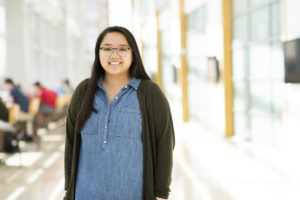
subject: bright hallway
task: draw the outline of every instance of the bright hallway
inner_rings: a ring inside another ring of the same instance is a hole
[[[0,200],[53,200],[62,199],[64,195],[64,158],[66,131],[66,115],[73,92],[79,83],[90,76],[95,57],[98,48],[95,44],[98,36],[108,26],[124,26],[133,33],[146,71],[150,78],[157,83],[169,101],[175,129],[175,143],[170,200],[300,200],[300,137],[299,133],[300,111],[300,25],[300,0],[0,0],[0,180]],[[40,85],[54,92],[57,97],[53,103],[54,115],[41,115],[41,99],[37,97],[37,89]],[[28,110],[23,112],[21,104],[14,103],[7,82],[20,89],[28,100]],[[110,56],[117,49],[116,55],[120,55],[120,49],[112,48]]]

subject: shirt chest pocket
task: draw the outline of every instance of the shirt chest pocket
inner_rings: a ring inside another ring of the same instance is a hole
[[[113,129],[112,135],[116,137],[127,139],[141,139],[142,127],[142,122],[140,110],[136,109],[128,108],[123,108],[121,109],[120,109],[118,113],[117,113],[115,129]]]
[[[83,128],[82,129],[81,133],[83,134],[94,135],[98,133],[98,126],[99,122],[98,121],[98,117],[97,113],[93,112],[92,112],[90,117],[89,118],[85,123]]]

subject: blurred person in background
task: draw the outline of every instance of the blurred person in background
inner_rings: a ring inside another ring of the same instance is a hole
[[[9,91],[9,95],[10,95],[8,99],[6,100],[5,101],[6,104],[12,104],[14,103],[19,105],[22,112],[26,113],[28,112],[29,100],[29,99],[21,89],[21,88],[15,85],[13,80],[9,78],[6,78],[4,82],[4,89]]]
[[[23,135],[19,137],[23,140],[28,141],[32,141],[32,137],[28,135],[27,130],[27,121],[31,120],[32,118],[33,117],[28,114],[29,104],[30,101],[27,95],[21,90],[20,86],[16,85],[12,79],[11,78],[7,78],[4,82],[4,89],[8,91],[9,91],[9,97],[5,100],[5,104],[8,105],[18,104],[20,107],[20,112],[18,113],[17,120],[14,124],[15,127],[19,130],[21,135]]]
[[[55,116],[56,112],[56,100],[58,97],[57,93],[53,90],[45,88],[39,81],[38,81],[34,83],[35,91],[35,96],[39,97],[40,99],[40,104],[39,111],[35,117],[34,122],[34,133],[37,134],[37,129],[38,127],[42,127],[47,128],[48,126],[48,122],[52,120]]]
[[[157,84],[151,81],[144,68],[134,36],[126,28],[115,26],[106,28],[99,36],[95,47],[95,58],[92,71],[91,78],[85,80],[78,85],[73,95],[68,111],[67,119],[65,153],[65,200],[94,200],[98,199],[105,200],[115,199],[130,200],[164,200],[168,198],[171,179],[173,150],[175,143],[175,139],[171,113],[167,100]]]
[[[73,89],[71,85],[70,84],[69,80],[68,79],[64,79],[63,81],[62,79],[62,84],[56,91],[56,92],[59,96],[68,94],[72,94],[73,93]]]
[[[41,102],[39,111],[45,113],[50,113],[55,111],[55,104],[57,96],[58,96],[56,92],[53,90],[48,89],[43,86],[42,85],[42,84],[38,81],[34,83],[35,90],[36,92],[36,96],[40,98]]]

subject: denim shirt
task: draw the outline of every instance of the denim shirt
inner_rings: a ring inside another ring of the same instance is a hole
[[[108,96],[102,84],[102,76],[98,82],[98,86],[94,98],[93,104],[98,113],[92,112],[91,116],[86,122],[81,132],[81,143],[75,193],[75,200],[120,200],[142,200],[143,176],[143,156],[142,133],[142,120],[136,91],[139,85],[141,80],[134,78],[125,86],[121,90],[115,97],[110,106]]]

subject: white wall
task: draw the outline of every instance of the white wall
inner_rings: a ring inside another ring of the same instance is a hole
[[[3,78],[6,62],[6,9],[3,0],[0,0],[0,79]],[[0,84],[1,86],[1,82]]]
[[[132,1],[130,0],[109,0],[109,25],[112,26],[116,25],[119,26],[123,26],[132,31],[133,27],[133,23],[132,6]]]
[[[7,60],[6,65],[4,71],[4,76],[13,78],[17,82],[22,84],[22,85],[26,84],[27,80],[27,76],[23,76],[26,74],[25,68],[26,70],[25,61],[25,36],[24,31],[25,25],[25,21],[23,20],[24,16],[24,5],[23,1],[15,0],[6,1],[6,18],[7,30],[6,34],[7,42]]]
[[[300,37],[300,10],[299,12],[300,6],[300,1],[298,0],[282,0],[282,25],[283,39],[286,40],[290,40],[295,38]]]

